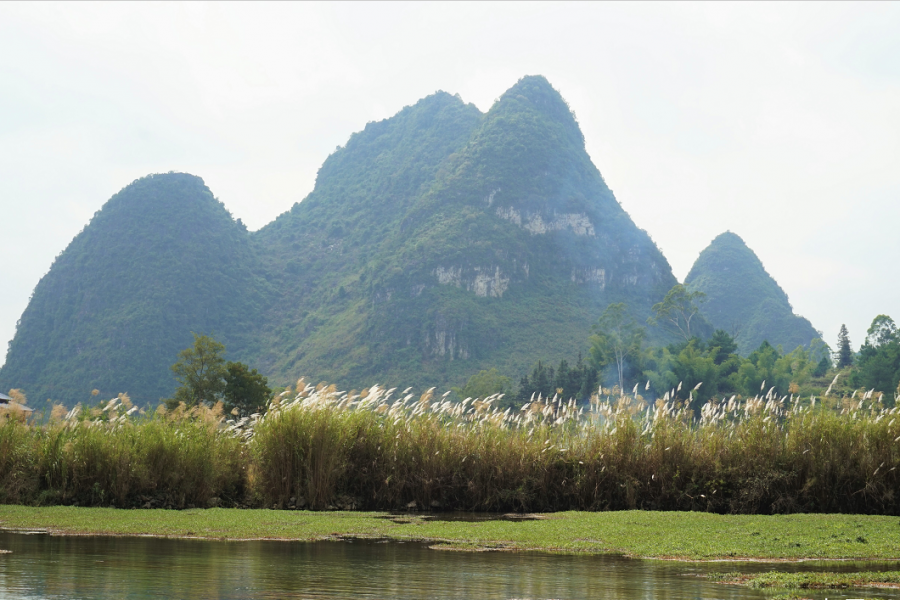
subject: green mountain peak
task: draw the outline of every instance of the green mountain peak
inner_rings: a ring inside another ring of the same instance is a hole
[[[236,222],[199,177],[181,173],[149,175],[130,184],[111,198],[69,245],[38,284],[21,319],[0,376],[0,388],[21,387],[36,401],[49,397],[71,403],[88,400],[94,387],[106,394],[129,392],[137,402],[154,402],[175,388],[168,369],[178,351],[190,343],[191,331],[213,332],[237,354],[247,347],[245,333],[251,325],[259,294],[248,232]]]
[[[557,90],[542,76],[525,76],[502,95],[499,100],[492,109],[502,114],[516,112],[533,112],[539,114],[566,129],[578,146],[584,148],[584,139],[576,120],[568,104]]]
[[[294,292],[279,310],[269,367],[274,372],[312,373],[350,385],[366,385],[376,381],[428,385],[462,382],[471,372],[492,365],[516,376],[546,353],[572,355],[586,348],[586,332],[609,302],[626,300],[640,316],[675,283],[669,265],[645,232],[638,229],[619,205],[587,155],[577,123],[562,98],[542,77],[521,79],[484,115],[459,101],[420,119],[429,106],[418,103],[356,135],[322,167],[315,190],[292,210],[284,230],[292,232],[288,250],[274,225],[261,231],[260,242],[288,258]]]
[[[737,234],[729,231],[719,235],[700,254],[684,282],[690,289],[705,292],[708,300],[701,306],[704,314],[714,327],[736,335],[739,352],[746,355],[756,349],[764,340],[775,346],[781,345],[787,352],[801,345],[807,346],[819,335],[807,319],[794,314],[787,295],[766,270],[758,257]]]

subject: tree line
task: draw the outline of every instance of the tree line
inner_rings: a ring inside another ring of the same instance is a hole
[[[734,395],[746,397],[770,391],[779,395],[809,396],[821,392],[835,371],[846,375],[841,386],[883,392],[885,404],[892,406],[900,392],[900,331],[889,315],[876,316],[858,353],[853,353],[847,329],[842,324],[834,352],[821,339],[788,352],[765,341],[746,357],[738,355],[735,336],[719,329],[702,338],[704,328],[699,306],[704,299],[703,292],[692,292],[677,284],[653,310],[648,326],[660,327],[677,340],[666,345],[646,345],[647,329],[636,322],[625,303],[610,304],[592,328],[587,356],[580,354],[571,363],[563,357],[556,366],[541,359],[514,385],[495,368],[476,372],[463,387],[451,390],[461,399],[503,394],[502,405],[521,406],[536,397],[586,400],[606,386],[609,394],[638,394],[646,398],[668,398],[685,402],[690,408],[697,408],[709,400]],[[192,346],[182,351],[172,368],[179,385],[173,397],[165,401],[167,407],[223,404],[224,411],[237,416],[263,411],[273,392],[264,376],[242,363],[224,361],[225,346],[208,335],[195,334]]]
[[[556,367],[546,361],[539,361],[515,388],[494,369],[476,374],[465,387],[455,390],[461,396],[483,397],[493,393],[504,393],[506,406],[520,406],[538,396],[585,400],[605,385],[611,393],[631,393],[645,397],[679,399],[695,409],[712,398],[747,397],[771,391],[781,396],[807,397],[821,393],[835,375],[842,379],[835,389],[847,390],[861,389],[884,393],[883,402],[890,407],[900,393],[900,333],[895,322],[885,314],[876,317],[859,352],[853,353],[846,327],[842,325],[834,352],[823,340],[816,339],[808,346],[786,351],[765,341],[746,357],[737,354],[736,336],[722,330],[703,335],[708,326],[698,308],[705,298],[703,292],[693,292],[677,284],[661,302],[653,306],[648,326],[662,328],[674,342],[664,345],[646,345],[648,328],[635,321],[625,303],[610,304],[592,328],[587,357],[579,355],[574,364],[562,359]]]

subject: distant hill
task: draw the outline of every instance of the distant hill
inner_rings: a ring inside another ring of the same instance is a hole
[[[737,335],[738,351],[746,356],[766,340],[773,346],[781,345],[785,351],[791,351],[801,345],[807,346],[819,335],[808,320],[795,314],[786,294],[778,284],[766,271],[760,260],[737,234],[727,232],[718,236],[702,251],[685,280],[688,289],[701,291],[707,294],[707,300],[701,307],[704,314],[714,327]]]
[[[473,372],[493,366],[515,379],[541,358],[571,356],[586,348],[589,329],[610,302],[624,301],[640,322],[676,282],[667,261],[648,235],[631,221],[589,159],[578,123],[560,94],[542,77],[525,77],[504,94],[486,114],[450,94],[438,92],[357,133],[323,163],[311,195],[256,233],[247,233],[196,176],[174,173],[150,176],[133,183],[111,198],[58,258],[36,288],[0,372],[0,388],[23,387],[35,403],[48,397],[68,403],[87,399],[93,387],[107,395],[127,390],[136,400],[154,402],[175,387],[169,367],[191,340],[191,331],[212,333],[228,346],[229,356],[257,367],[275,383],[287,383],[303,375],[353,388],[379,383],[407,386],[460,386]]]
[[[178,352],[192,342],[191,331],[214,332],[238,357],[253,351],[252,331],[258,327],[262,305],[262,285],[249,234],[213,196],[200,178],[183,174],[150,175],[131,184],[110,199],[56,260],[38,284],[20,321],[0,376],[0,389],[23,387],[34,407],[47,398],[71,402],[90,399],[90,391],[96,387],[106,395],[129,391],[135,401],[153,402],[172,393],[175,383],[169,370]]]

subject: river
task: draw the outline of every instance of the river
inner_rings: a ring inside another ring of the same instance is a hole
[[[861,570],[874,567],[866,564],[842,564],[686,563],[629,559],[613,556],[561,555],[527,552],[460,552],[429,549],[426,544],[360,540],[313,542],[253,541],[231,542],[146,538],[58,536],[0,532],[0,548],[12,553],[0,555],[0,599],[30,600],[121,599],[275,599],[279,598],[318,599],[616,599],[623,598],[673,600],[696,599],[757,599],[767,597],[759,591],[711,583],[701,576],[708,571],[799,569]],[[860,594],[832,592],[810,595],[815,598],[859,598]],[[877,591],[866,597],[900,599],[897,590]]]

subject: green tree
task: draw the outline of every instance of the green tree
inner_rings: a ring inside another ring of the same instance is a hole
[[[225,346],[209,336],[192,332],[195,340],[192,346],[181,351],[178,356],[178,360],[171,368],[179,385],[173,397],[167,403],[170,407],[182,402],[189,407],[202,403],[212,404],[219,400],[225,388],[225,377],[227,373],[224,357]]]
[[[538,361],[532,371],[531,376],[525,375],[520,381],[515,404],[520,406],[530,401],[533,395],[539,394],[544,398],[552,398],[554,394],[558,394],[565,400],[571,399],[582,400],[590,397],[596,389],[598,374],[595,367],[585,363],[580,352],[574,367],[569,367],[568,361],[562,359],[556,371],[551,367],[545,367],[542,361]]]
[[[699,312],[699,304],[706,300],[706,294],[700,291],[690,292],[683,284],[676,284],[667,293],[663,301],[652,306],[653,316],[648,319],[649,325],[660,326],[674,334],[682,336],[686,342],[696,335],[692,330],[692,323]]]
[[[734,337],[723,330],[717,329],[708,341],[707,345],[713,355],[714,360],[717,365],[720,365],[732,355],[737,352],[738,347]]]
[[[545,398],[552,397],[552,388],[555,376],[553,367],[545,367],[540,359],[534,368],[531,375],[531,386],[533,393],[537,393]]]
[[[463,388],[452,388],[455,393],[462,399],[469,398],[484,398],[496,394],[509,394],[511,383],[509,378],[501,375],[495,367],[488,370],[482,370],[470,377]]]
[[[590,398],[592,394],[596,391],[598,380],[598,373],[597,369],[589,365],[584,363],[581,353],[579,353],[575,369],[573,369],[573,383],[572,388],[580,399]]]
[[[571,380],[572,372],[568,365],[568,362],[563,358],[556,370],[556,374],[554,386],[554,390],[564,399],[568,398],[567,393],[567,388],[572,389]]]
[[[619,389],[624,392],[625,388],[625,371],[626,361],[637,356],[640,352],[645,332],[630,316],[624,303],[617,303],[609,305],[593,328],[594,334],[590,338],[591,345],[590,350],[591,359],[597,366],[605,366],[615,364],[617,372]]]
[[[900,335],[894,322],[891,318],[885,315],[879,315],[873,321],[867,333],[866,343],[860,348],[857,367],[851,377],[851,384],[884,393],[887,400],[896,402],[900,380]]]
[[[245,415],[255,412],[262,411],[271,396],[272,391],[268,386],[268,381],[266,377],[258,373],[256,368],[251,370],[246,364],[238,362],[228,362],[225,366],[224,383],[225,381],[222,397],[226,412],[238,415]]]
[[[690,400],[689,408],[696,409],[718,392],[719,367],[714,360],[716,348],[711,348],[709,352],[705,352],[701,341],[693,338],[675,354],[676,346],[660,349],[655,352],[651,351],[645,361],[648,369],[644,371],[644,375],[650,383],[653,390],[658,396],[664,395],[667,390],[675,389],[677,398],[686,402]],[[676,390],[680,383],[682,387],[680,394]]]
[[[831,359],[827,356],[823,356],[817,365],[814,371],[813,370],[813,375],[817,377],[821,377],[825,375],[829,369],[833,366]]]
[[[896,323],[888,315],[878,315],[873,321],[867,332],[866,343],[874,347],[878,347],[887,344],[898,341],[898,331]]]
[[[842,324],[839,332],[838,341],[838,349],[835,357],[837,364],[837,368],[844,368],[852,365],[853,357],[848,331],[845,324]]]

